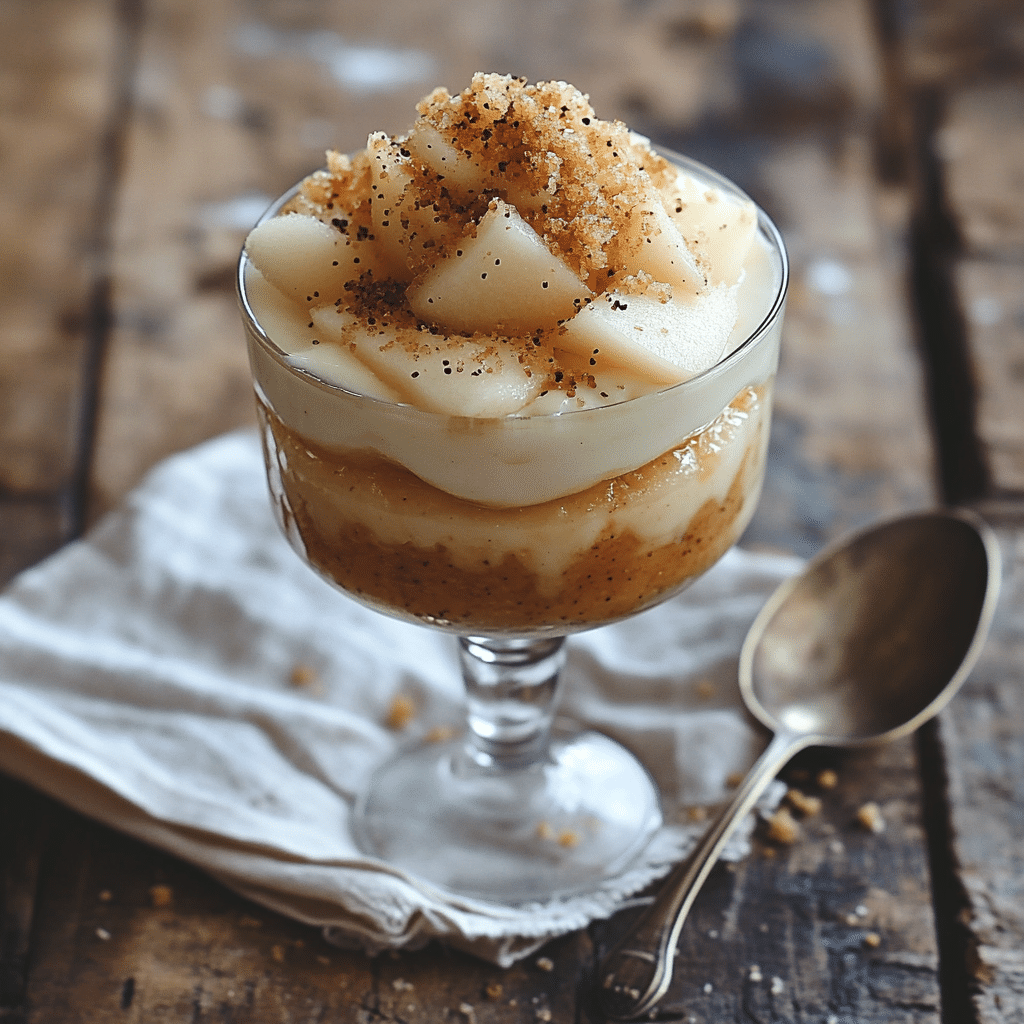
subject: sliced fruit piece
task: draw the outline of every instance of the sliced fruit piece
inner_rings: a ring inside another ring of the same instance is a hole
[[[557,389],[549,386],[540,392],[522,411],[524,415],[536,415],[560,413],[601,406],[638,397],[651,392],[653,388],[651,379],[628,367],[606,363],[592,365],[588,359],[578,354],[555,348],[555,359],[567,374],[572,386]]]
[[[345,347],[399,394],[402,400],[431,412],[472,417],[501,417],[516,412],[540,390],[540,376],[531,376],[520,362],[514,344],[503,338],[447,338],[412,328],[379,323],[369,326],[342,310],[331,306],[311,311],[311,317],[324,336]]]
[[[735,290],[720,286],[689,302],[663,301],[651,295],[625,295],[613,292],[602,294],[565,325],[565,332],[559,339],[560,347],[596,360],[596,365],[624,366],[658,383],[671,384],[685,380],[710,367],[721,357],[737,317]]]
[[[291,365],[309,372],[320,379],[354,392],[389,401],[398,401],[396,393],[376,376],[346,347],[327,340],[312,319],[308,310],[286,296],[266,279],[253,264],[247,268],[245,281],[247,298],[256,318],[271,341],[286,354]]]
[[[520,333],[551,326],[575,313],[590,291],[559,257],[554,256],[537,233],[525,222],[514,207],[494,199],[473,234],[443,251],[438,261],[407,289],[407,302],[418,318],[456,331],[490,333],[501,331]]]
[[[364,271],[377,266],[372,247],[368,242],[348,237],[339,230],[307,214],[290,213],[261,222],[249,233],[245,245],[246,253],[265,278],[291,298],[308,306],[339,297],[343,294],[345,283],[359,277]],[[344,215],[339,215],[339,220],[344,222]]]
[[[655,281],[671,284],[676,297],[698,295],[706,290],[706,279],[687,243],[663,205],[658,194],[654,192],[649,202],[642,204],[628,222],[636,232],[632,238],[624,240],[621,257],[626,274],[635,275],[641,271],[651,275]]]
[[[308,309],[285,294],[267,280],[253,262],[245,270],[245,290],[249,305],[268,338],[283,352],[288,353],[307,348],[316,335],[309,323]]]
[[[669,215],[684,239],[699,257],[711,284],[736,284],[758,228],[756,208],[752,201],[733,196],[717,188],[705,186],[682,172],[677,182],[664,195]]]
[[[404,145],[420,163],[445,179],[445,183],[468,194],[474,194],[479,190],[482,173],[479,163],[458,149],[433,126],[423,121],[418,121],[405,140]]]
[[[292,353],[288,361],[294,367],[307,371],[319,379],[354,393],[398,404],[402,399],[398,393],[383,381],[346,347],[330,341],[320,341],[317,345]]]
[[[371,210],[375,237],[378,241],[392,278],[403,282],[411,280],[419,267],[437,251],[437,247],[462,233],[464,226],[462,219],[453,220],[449,211],[442,211],[432,198],[427,197],[431,190],[437,191],[437,182],[418,181],[410,160],[410,151],[405,145],[379,133],[370,137],[369,145],[372,165],[372,185],[373,195]]]

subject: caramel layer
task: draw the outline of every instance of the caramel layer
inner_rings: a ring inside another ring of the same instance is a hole
[[[267,452],[278,511],[293,542],[300,538],[307,560],[329,580],[370,605],[390,614],[445,626],[459,632],[486,635],[548,631],[574,631],[622,618],[652,605],[708,569],[737,539],[753,512],[763,472],[767,416],[756,416],[755,430],[728,429],[730,417],[743,422],[765,402],[760,390],[746,389],[715,424],[644,466],[570,497],[525,508],[489,508],[442,493],[399,466],[368,453],[342,453],[319,448],[287,428],[269,409],[261,408],[267,442],[277,448]],[[578,540],[551,571],[539,571],[537,546],[551,543],[551,536],[572,537],[572,523],[602,517],[594,541]],[[723,497],[693,498],[693,490],[705,489],[729,442],[747,445]],[[622,525],[620,513],[636,504],[670,520],[667,540],[655,542]],[[396,517],[411,524],[409,536],[417,535],[416,520],[425,520],[449,541],[428,546],[380,536]],[[686,488],[692,512],[677,524],[672,520],[679,488]],[[473,546],[467,538],[494,535],[493,547]],[[508,539],[524,537],[536,543],[519,547]]]

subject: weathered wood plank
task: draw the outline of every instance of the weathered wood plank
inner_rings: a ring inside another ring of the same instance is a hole
[[[0,11],[0,93],[4,117],[0,118],[0,235],[5,241],[0,254],[0,398],[0,493],[24,497],[56,492],[65,484],[77,460],[83,382],[82,378],[92,291],[96,281],[101,209],[107,164],[104,146],[117,70],[116,25],[109,0],[90,0],[77,4],[45,0],[35,5],[5,4]]]
[[[1024,416],[1021,412],[1024,396],[1024,260],[1005,261],[964,259],[957,262],[955,282],[960,306],[963,312],[975,388],[977,431],[983,445],[994,490],[1006,494],[1024,495]]]
[[[971,972],[975,983],[974,1002],[980,1024],[1024,1022],[1024,768],[1024,618],[1024,515],[999,530],[1005,561],[1004,588],[989,642],[978,665],[957,701],[942,715],[940,737],[947,763],[953,850],[967,908],[962,921],[967,930]]]
[[[956,89],[947,98],[945,116],[935,139],[946,203],[959,235],[961,250],[954,255],[953,282],[963,324],[964,337],[976,398],[976,430],[987,464],[992,488],[1000,492],[1024,493],[1024,429],[1019,411],[1024,382],[1024,311],[1019,288],[1024,276],[1024,70],[1015,77]]]

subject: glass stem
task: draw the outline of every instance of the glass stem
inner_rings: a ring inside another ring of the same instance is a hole
[[[460,637],[460,657],[468,701],[467,754],[480,766],[501,769],[520,768],[542,760],[548,748],[550,730],[559,694],[560,673],[565,661],[564,637],[537,639],[494,639],[478,637]]]

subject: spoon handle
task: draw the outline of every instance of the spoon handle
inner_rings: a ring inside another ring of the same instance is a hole
[[[598,997],[603,1011],[611,1020],[626,1021],[646,1013],[663,997],[671,982],[677,941],[687,915],[698,893],[730,837],[772,780],[793,755],[811,743],[806,737],[780,730],[774,737],[753,766],[727,806],[720,812],[690,855],[672,870],[653,903],[603,960],[597,973]]]

